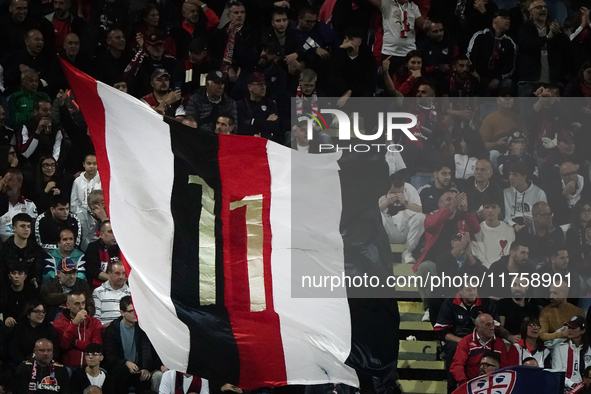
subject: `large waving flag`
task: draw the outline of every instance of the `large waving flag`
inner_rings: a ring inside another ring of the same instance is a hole
[[[454,391],[453,394],[523,394],[533,392],[537,394],[563,394],[565,374],[560,372],[552,372],[539,368],[524,366],[510,366],[473,379],[464,384]]]
[[[136,99],[91,78],[66,63],[61,62],[88,125],[94,143],[109,216],[129,271],[129,282],[139,322],[166,366],[222,383],[233,383],[244,389],[291,384],[343,383],[358,387],[356,372],[348,364],[374,375],[387,375],[396,357],[397,345],[395,311],[390,311],[369,328],[352,320],[351,315],[371,301],[349,305],[344,288],[335,292],[340,298],[292,298],[291,264],[295,261],[302,266],[320,264],[329,272],[341,275],[345,269],[345,255],[362,256],[366,253],[358,248],[345,250],[340,230],[342,210],[338,154],[305,156],[262,138],[205,134],[174,121],[166,122],[156,113]],[[375,318],[380,311],[379,300],[363,314]],[[389,329],[387,336],[375,335],[378,327]],[[294,217],[298,218],[299,228],[291,222]]]

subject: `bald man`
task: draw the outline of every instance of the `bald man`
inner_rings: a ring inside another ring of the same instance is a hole
[[[53,361],[53,343],[49,340],[45,338],[41,338],[35,344],[33,351],[34,357],[30,360],[22,362],[18,367],[16,373],[16,394],[24,394],[32,392],[43,393],[56,393],[69,394],[69,376],[67,371],[63,365]]]
[[[588,176],[583,176],[578,173],[578,166],[571,162],[564,162],[559,169],[559,178],[555,179],[553,183],[549,184],[547,188],[547,192],[548,202],[552,208],[554,213],[553,221],[557,225],[567,224],[571,222],[572,209],[577,202],[582,199],[585,200],[591,198],[591,187]]]
[[[500,216],[501,221],[504,217],[505,208],[504,205],[503,190],[492,178],[493,172],[493,168],[491,164],[488,160],[483,159],[478,161],[475,168],[474,176],[464,182],[461,188],[466,194],[468,198],[469,210],[477,215],[479,221],[483,221],[485,218],[482,206],[482,201],[486,195],[492,196],[496,200],[500,200],[502,204],[498,205],[501,209]]]

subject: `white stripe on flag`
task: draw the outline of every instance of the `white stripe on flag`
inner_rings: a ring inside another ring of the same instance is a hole
[[[327,270],[336,275],[342,274],[344,270],[343,241],[339,231],[341,211],[341,195],[338,160],[340,153],[321,155],[306,155],[270,142],[266,144],[271,177],[271,201],[270,218],[272,233],[272,267],[274,308],[280,319],[280,327],[284,350],[288,384],[315,384],[328,382],[345,383],[358,388],[358,380],[354,370],[343,364],[350,352],[351,340],[351,328],[350,313],[345,288],[335,292],[341,298],[291,298],[291,261],[296,261],[303,266],[323,264]],[[313,203],[319,201],[331,201],[330,205]]]
[[[171,210],[171,194],[174,177],[174,159],[172,154],[169,127],[158,114],[134,98],[98,81],[97,91],[105,107],[105,134],[106,148],[111,169],[110,180],[110,213],[113,231],[132,270],[129,279],[130,287],[141,328],[147,333],[164,364],[171,369],[185,371],[188,364],[190,341],[189,331],[185,324],[178,319],[171,298],[171,268],[174,226]]]

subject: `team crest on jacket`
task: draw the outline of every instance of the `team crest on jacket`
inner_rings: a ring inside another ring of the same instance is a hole
[[[507,394],[511,393],[516,381],[516,375],[515,371],[506,371],[490,375],[485,375],[478,378],[474,379],[468,383],[468,394],[488,394],[492,393],[497,394]]]

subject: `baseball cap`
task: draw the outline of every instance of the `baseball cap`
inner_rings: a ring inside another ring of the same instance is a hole
[[[586,321],[584,317],[582,316],[573,316],[569,321],[564,324],[572,328],[578,328],[585,329],[586,327]]]
[[[518,139],[521,139],[526,140],[526,138],[524,134],[517,130],[515,130],[509,135],[508,140],[508,142],[509,144]]]
[[[263,74],[259,72],[254,72],[248,77],[247,84],[257,83],[264,82],[265,82],[265,78]]]
[[[77,265],[75,261],[70,258],[63,258],[60,265],[58,270],[66,272],[77,271]]]
[[[170,73],[164,69],[162,68],[158,68],[152,73],[151,78],[151,79],[158,78],[164,75],[167,75],[170,79]]]
[[[189,46],[189,50],[194,53],[200,53],[208,50],[207,40],[205,38],[201,37],[196,37],[190,42]]]
[[[160,33],[156,33],[148,36],[146,40],[146,44],[151,45],[164,44],[165,42],[165,38],[164,34]]]
[[[221,71],[217,70],[213,70],[207,73],[206,80],[210,80],[216,83],[225,83],[225,80],[223,75]]]
[[[568,130],[561,130],[561,131],[557,133],[557,140],[560,141],[566,141],[570,139],[574,139],[574,135]]]

